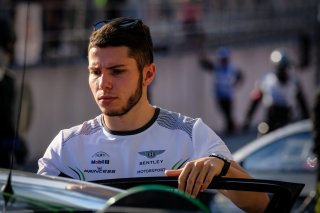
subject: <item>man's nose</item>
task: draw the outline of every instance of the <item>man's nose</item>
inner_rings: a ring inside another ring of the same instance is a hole
[[[99,88],[102,89],[111,89],[112,87],[112,77],[109,75],[105,73],[104,73],[100,76],[99,81]]]

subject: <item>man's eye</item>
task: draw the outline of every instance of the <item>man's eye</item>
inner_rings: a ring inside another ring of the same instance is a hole
[[[112,70],[112,75],[119,75],[125,71],[123,70],[116,69]]]
[[[92,70],[91,69],[90,74],[95,75],[101,75],[101,71],[97,70]]]

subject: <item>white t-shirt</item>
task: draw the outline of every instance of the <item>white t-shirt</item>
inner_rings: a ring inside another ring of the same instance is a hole
[[[201,119],[193,119],[183,115],[163,109],[157,108],[154,116],[146,125],[139,129],[132,131],[116,131],[106,130],[103,124],[101,115],[80,125],[60,131],[48,147],[43,157],[39,159],[38,163],[39,167],[38,174],[58,176],[67,176],[76,179],[88,181],[121,178],[164,176],[165,169],[177,169],[183,167],[185,162],[208,156],[212,153],[221,154],[231,159],[232,156],[225,144]]]
[[[275,73],[271,72],[267,74],[266,74],[263,79],[260,85],[260,89],[262,90],[263,94],[263,102],[266,107],[273,106],[294,107],[295,105],[296,96],[298,88],[297,87],[297,83],[294,78],[290,76],[289,81],[285,84],[281,84],[278,78]]]

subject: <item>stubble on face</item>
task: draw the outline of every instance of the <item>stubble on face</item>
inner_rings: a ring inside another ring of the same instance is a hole
[[[118,116],[122,116],[126,114],[138,103],[142,96],[142,74],[143,73],[139,72],[139,77],[136,89],[133,94],[129,97],[126,103],[121,109],[117,110],[112,110],[108,111],[105,113],[106,115],[111,117]]]

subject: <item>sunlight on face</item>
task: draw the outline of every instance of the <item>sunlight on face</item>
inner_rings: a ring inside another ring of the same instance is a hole
[[[101,111],[108,116],[120,116],[124,115],[128,112],[140,101],[142,94],[142,75],[138,69],[136,62],[132,57],[128,57],[128,47],[107,47],[105,48],[91,48],[88,55],[89,63],[89,85],[96,101]]]

